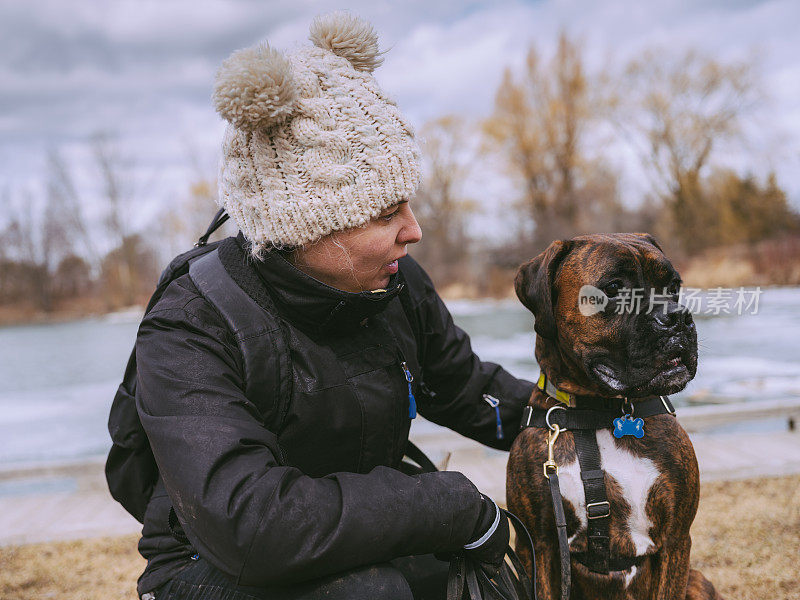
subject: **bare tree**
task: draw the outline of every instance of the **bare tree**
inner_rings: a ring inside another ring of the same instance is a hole
[[[205,231],[219,208],[216,202],[218,193],[217,182],[212,164],[217,161],[208,156],[202,156],[196,143],[187,138],[184,142],[187,162],[191,173],[187,189],[174,200],[163,212],[154,230],[159,238],[159,251],[163,254],[162,259],[167,260],[191,247]],[[213,240],[237,234],[238,228],[233,220],[229,220],[209,238]]]
[[[723,63],[690,50],[677,57],[671,52],[652,50],[628,64],[622,82],[626,95],[617,99],[616,121],[621,130],[636,148],[653,180],[655,191],[664,201],[672,221],[673,234],[684,250],[692,252],[704,244],[702,230],[714,226],[713,212],[705,210],[701,178],[715,151],[724,145],[740,138],[742,116],[757,103],[759,96],[752,62]]]
[[[216,181],[198,175],[189,185],[187,191],[169,208],[164,211],[160,216],[158,225],[155,229],[160,240],[160,250],[166,253],[162,260],[169,260],[175,255],[190,248],[205,231],[218,209],[215,202],[216,192]],[[215,236],[236,235],[236,228],[226,224]]]
[[[54,220],[37,206],[36,198],[30,190],[25,189],[20,192],[16,202],[9,201],[8,222],[3,233],[3,240],[10,250],[9,257],[13,257],[17,268],[9,269],[8,274],[13,274],[14,281],[7,281],[13,286],[17,287],[17,292],[10,294],[13,298],[24,303],[32,302],[39,309],[49,313],[53,307],[53,298],[49,275],[53,260],[55,243],[48,241],[48,235],[60,239],[60,234],[54,226]]]
[[[96,266],[100,263],[96,244],[91,237],[85,218],[83,201],[79,194],[75,185],[73,176],[65,160],[57,149],[53,148],[48,151],[47,158],[47,193],[49,209],[57,213],[56,217],[65,236],[64,243],[69,245],[69,250],[76,255],[82,255],[92,265]]]
[[[455,273],[470,259],[470,240],[466,231],[468,215],[475,209],[475,203],[465,195],[465,180],[469,169],[475,159],[474,150],[470,148],[465,120],[456,116],[444,116],[428,123],[421,129],[420,136],[422,141],[424,178],[414,208],[424,233],[422,242],[414,250],[416,256],[424,265],[437,283],[446,284],[463,278],[463,273]]]
[[[555,54],[549,62],[542,62],[533,46],[528,53],[524,71],[518,79],[507,69],[496,95],[494,112],[484,125],[489,151],[499,151],[504,157],[510,172],[522,182],[521,210],[528,218],[522,235],[529,236],[531,224],[535,224],[537,241],[526,249],[527,253],[550,242],[552,238],[575,234],[582,230],[582,213],[595,196],[585,193],[584,189],[590,180],[596,183],[599,175],[609,171],[599,158],[589,159],[587,155],[587,132],[604,111],[607,102],[601,76],[590,77],[585,71],[581,46],[562,33]],[[615,195],[616,185],[595,186],[596,191],[608,190]]]
[[[102,196],[106,206],[106,213],[104,223],[112,245],[112,250],[102,261],[103,277],[109,302],[113,304],[121,303],[128,306],[136,302],[139,283],[137,279],[137,263],[140,257],[138,251],[140,240],[133,241],[134,234],[131,219],[130,208],[133,197],[132,183],[125,172],[130,166],[129,161],[123,156],[115,139],[109,133],[101,132],[95,134],[91,139],[91,145],[101,185]]]
[[[109,234],[119,242],[131,233],[130,222],[128,211],[132,193],[132,188],[125,176],[125,169],[130,167],[129,161],[123,156],[117,143],[113,136],[106,132],[99,132],[93,135],[90,142],[100,181],[103,198],[107,206],[105,222]]]

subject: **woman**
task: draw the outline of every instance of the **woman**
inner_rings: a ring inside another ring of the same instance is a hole
[[[317,18],[311,28],[312,44],[283,55],[264,44],[234,53],[220,68],[213,97],[218,111],[228,121],[220,172],[220,203],[241,229],[211,255],[240,289],[228,302],[256,303],[275,325],[248,336],[237,335],[188,274],[174,281],[140,325],[136,347],[138,370],[137,408],[161,474],[147,510],[139,550],[149,562],[137,587],[142,598],[412,598],[443,595],[447,564],[429,555],[465,549],[490,568],[499,566],[508,540],[508,525],[494,503],[458,472],[407,475],[399,469],[415,412],[490,446],[508,450],[534,385],[474,356],[467,335],[456,327],[425,273],[406,253],[406,246],[422,239],[411,205],[418,182],[418,152],[410,126],[370,75],[380,61],[376,36],[370,25],[345,13]],[[497,408],[484,401],[483,393],[501,399]],[[171,533],[180,523],[186,537]],[[171,507],[178,522],[169,525]]]

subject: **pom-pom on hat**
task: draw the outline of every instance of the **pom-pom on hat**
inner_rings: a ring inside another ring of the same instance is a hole
[[[315,18],[309,32],[313,46],[303,45],[284,55],[265,42],[233,53],[218,70],[213,95],[214,108],[229,123],[224,137],[220,170],[218,203],[227,210],[258,255],[270,247],[293,247],[312,242],[334,231],[362,225],[386,208],[415,194],[419,181],[419,151],[410,125],[397,108],[395,103],[381,91],[371,73],[382,61],[376,33],[370,24],[348,13],[338,12]]]
[[[255,130],[269,126],[289,116],[294,108],[297,92],[291,72],[291,65],[279,52],[270,48],[266,42],[253,47],[240,50],[232,54],[223,64],[218,73],[213,99],[216,109],[222,117],[235,126],[244,129]]]

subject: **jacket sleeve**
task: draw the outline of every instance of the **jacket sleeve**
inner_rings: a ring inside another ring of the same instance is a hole
[[[430,278],[417,263],[408,257],[404,268],[416,270],[412,277],[406,279],[417,284],[410,289],[414,309],[421,322],[423,364],[422,368],[423,380],[430,393],[423,393],[418,409],[425,418],[493,448],[508,450],[519,431],[522,413],[535,387],[533,383],[513,376],[498,364],[482,361],[472,350],[469,336],[455,324],[449,311],[435,290]],[[494,408],[482,397],[486,393],[499,400],[499,406],[503,437],[499,439],[497,433],[497,416]]]
[[[205,300],[199,297],[178,308],[154,309],[141,323],[136,344],[138,371],[137,408],[170,499],[193,547],[205,558],[242,585],[257,586],[301,581],[405,555],[451,550],[468,542],[482,506],[478,490],[462,474],[449,471],[410,477],[390,468],[378,467],[367,474],[339,473],[316,479],[281,463],[277,436],[263,425],[258,408],[242,394],[241,357],[231,335]]]

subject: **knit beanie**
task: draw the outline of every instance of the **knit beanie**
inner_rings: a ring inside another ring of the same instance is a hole
[[[395,102],[382,92],[371,72],[382,62],[375,32],[370,24],[343,11],[317,17],[309,28],[312,43],[282,54],[265,42],[233,53],[222,65],[217,74],[213,96],[214,107],[228,123],[224,137],[220,167],[218,204],[224,208],[251,244],[256,257],[269,247],[293,247],[312,242],[334,231],[363,225],[388,207],[413,196],[419,183],[419,152],[410,123],[400,114]]]

